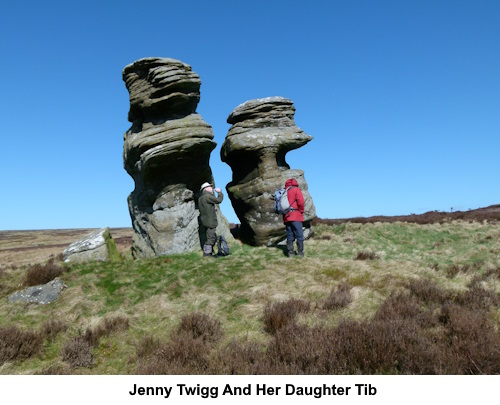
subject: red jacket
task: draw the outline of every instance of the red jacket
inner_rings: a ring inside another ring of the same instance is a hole
[[[288,190],[287,194],[290,206],[294,209],[287,214],[283,215],[283,222],[295,222],[293,221],[304,222],[303,212],[304,214],[304,198],[296,180],[294,179],[288,179],[285,184],[285,188],[292,187]]]

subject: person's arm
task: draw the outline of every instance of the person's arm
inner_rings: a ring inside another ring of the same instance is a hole
[[[297,205],[298,209],[301,214],[303,214],[305,209],[305,201],[302,193],[300,189],[297,189],[296,197]]]
[[[217,198],[215,195],[211,194],[209,195],[208,200],[213,204],[220,204],[223,200],[224,195],[223,194],[221,190],[222,189],[217,188],[214,190],[218,193]]]

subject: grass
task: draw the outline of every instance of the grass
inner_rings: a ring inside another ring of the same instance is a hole
[[[305,243],[305,258],[285,258],[281,249],[246,246],[236,242],[231,248],[231,255],[217,260],[203,259],[199,253],[176,255],[148,260],[132,260],[127,256],[110,261],[67,265],[59,275],[67,287],[56,302],[46,305],[8,303],[8,296],[25,285],[26,275],[34,267],[26,265],[4,268],[0,273],[0,330],[5,342],[24,341],[24,346],[4,344],[0,349],[0,374],[27,374],[252,373],[500,373],[496,366],[500,324],[500,223],[454,221],[438,224],[385,223],[316,224],[314,237]],[[38,269],[59,269],[63,265],[52,260],[50,264],[38,263]]]

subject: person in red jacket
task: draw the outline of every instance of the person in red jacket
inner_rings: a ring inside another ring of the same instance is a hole
[[[289,213],[283,215],[283,221],[286,228],[287,242],[288,257],[291,257],[295,255],[294,246],[294,240],[296,240],[298,255],[303,257],[304,255],[303,249],[304,249],[303,223],[304,219],[303,212],[304,214],[304,198],[297,182],[293,177],[285,182],[285,188],[290,188],[287,193],[288,199],[291,209]]]

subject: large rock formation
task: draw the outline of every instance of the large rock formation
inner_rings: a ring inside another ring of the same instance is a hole
[[[187,64],[173,59],[159,58],[145,58],[126,66],[123,72],[123,78],[130,95],[130,109],[128,117],[133,126],[124,134],[124,167],[135,182],[135,188],[128,198],[129,209],[135,232],[133,238],[133,254],[137,257],[151,257],[197,250],[200,246],[198,219],[199,213],[196,206],[196,196],[203,182],[214,182],[209,163],[210,154],[216,145],[212,128],[195,111],[200,98],[200,78]],[[219,212],[219,226],[216,232],[231,240],[228,222]]]
[[[294,118],[295,108],[291,100],[281,97],[271,97],[248,101],[236,107],[228,117],[227,122],[232,125],[221,148],[221,159],[231,167],[233,172],[232,181],[226,187],[234,209],[241,222],[241,237],[244,242],[254,245],[275,245],[286,237],[281,215],[274,214],[273,192],[279,188],[283,188],[286,180],[293,177],[297,180],[305,198],[305,209],[304,220],[305,234],[309,234],[311,221],[315,216],[315,209],[302,170],[291,170],[285,159],[286,153],[307,144],[312,138],[295,125]]]

